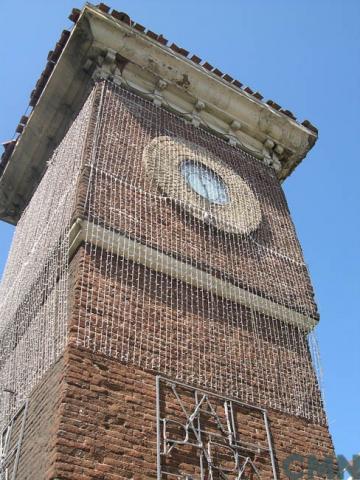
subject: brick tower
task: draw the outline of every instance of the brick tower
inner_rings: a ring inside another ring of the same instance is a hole
[[[313,332],[318,315],[307,270],[280,184],[296,167],[316,141],[318,131],[307,121],[298,123],[292,113],[272,101],[263,102],[261,95],[127,17],[102,4],[73,11],[70,18],[76,23],[71,33],[63,32],[31,96],[32,115],[20,121],[17,140],[7,143],[0,170],[0,216],[17,227],[1,288],[0,356],[2,449],[1,478],[23,480],[210,479],[214,480],[302,478],[309,456],[316,457],[315,479],[334,453],[326,421],[317,374],[317,354]]]

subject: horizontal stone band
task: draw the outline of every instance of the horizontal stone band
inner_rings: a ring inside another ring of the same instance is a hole
[[[70,230],[70,259],[82,242],[86,241],[102,249],[140,264],[193,286],[210,292],[214,294],[289,324],[297,326],[307,332],[313,329],[317,325],[317,320],[243,289],[191,265],[176,259],[157,250],[127,237],[122,234],[85,220],[77,219]]]

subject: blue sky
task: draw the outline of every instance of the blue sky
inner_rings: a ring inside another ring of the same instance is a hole
[[[360,0],[304,0],[300,1],[278,0],[195,0],[112,0],[111,7],[128,13],[136,20],[226,72],[292,111],[301,119],[309,118],[319,129],[319,141],[307,158],[284,184],[290,208],[313,280],[321,316],[318,334],[324,372],[326,404],[330,427],[337,452],[349,457],[360,450],[360,345],[359,301],[360,297],[359,262],[359,244],[360,226],[359,201],[360,147],[359,143],[360,79]],[[0,142],[12,138],[18,121],[28,105],[29,95],[45,64],[47,53],[55,44],[63,28],[72,26],[67,17],[72,7],[81,5],[72,1],[25,0],[0,3],[1,28],[0,33]],[[5,263],[14,228],[0,222],[0,274]]]

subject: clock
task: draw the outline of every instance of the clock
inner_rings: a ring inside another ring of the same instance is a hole
[[[155,138],[144,148],[143,159],[148,179],[154,183],[157,190],[175,201],[198,219],[226,232],[238,234],[247,234],[257,229],[261,221],[261,210],[259,202],[249,185],[234,171],[219,158],[203,147],[183,139],[166,136],[160,136]]]
[[[225,205],[229,203],[230,198],[229,197],[228,189],[223,179],[201,162],[197,162],[193,160],[186,159],[180,163],[180,170],[188,185],[199,195],[205,199],[211,204]]]

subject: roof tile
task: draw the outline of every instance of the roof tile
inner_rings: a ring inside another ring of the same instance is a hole
[[[129,25],[131,25],[131,20],[129,16],[126,13],[117,11],[118,10],[112,10],[111,15],[113,17],[118,20],[123,22]]]
[[[316,134],[318,133],[318,129],[308,120],[304,120],[301,124],[310,130],[316,133]]]
[[[240,88],[244,85],[239,81],[237,80],[233,80],[232,82],[232,86],[233,85],[237,87]]]
[[[285,115],[286,115],[291,118],[295,120],[296,118],[294,114],[290,111],[289,110],[281,109],[280,111]]]
[[[102,12],[107,13],[110,11],[110,7],[103,3],[101,3],[97,5],[97,8],[102,11]]]
[[[66,30],[63,30],[59,41],[58,43],[63,47],[66,43],[70,35],[70,31]]]
[[[267,104],[271,107],[278,111],[279,111],[283,108],[281,106],[272,100],[268,100],[267,102],[266,100],[266,104]]]
[[[68,18],[74,23],[76,23],[78,20],[80,16],[81,11],[79,9],[75,8],[73,8]]]
[[[195,55],[192,55],[191,59],[194,63],[199,64],[201,63],[202,59],[199,57]]]
[[[178,53],[186,57],[189,53],[188,51],[178,46],[174,43],[173,42],[170,46],[171,49],[177,53]]]
[[[253,93],[253,96],[259,100],[262,100],[264,97],[260,94],[261,93],[257,91]]]
[[[234,79],[230,75],[226,74],[224,74],[223,77],[223,79],[231,83]]]
[[[163,45],[167,45],[168,41],[161,33],[157,38],[157,41]]]
[[[204,62],[202,65],[206,70],[211,71],[215,68],[210,64],[208,62]]]
[[[159,39],[158,38],[158,34],[155,33],[150,30],[147,30],[146,33],[147,36],[155,40]]]
[[[133,26],[134,28],[140,32],[144,32],[146,30],[144,26],[138,23],[135,23]]]

